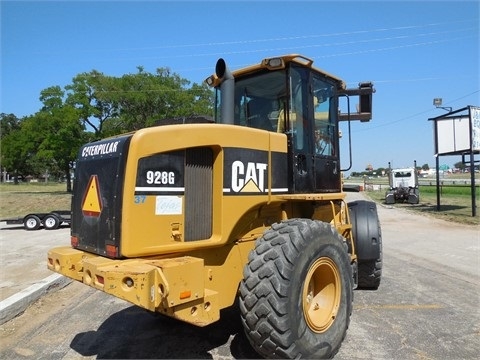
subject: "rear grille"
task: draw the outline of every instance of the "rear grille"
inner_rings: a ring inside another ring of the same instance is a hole
[[[210,238],[212,234],[213,170],[213,151],[209,148],[192,148],[186,150],[185,179],[185,241],[190,241],[201,240]]]

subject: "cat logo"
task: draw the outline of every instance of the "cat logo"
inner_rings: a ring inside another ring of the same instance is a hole
[[[97,175],[91,175],[84,197],[82,205],[82,211],[85,216],[93,217],[98,218],[100,215],[103,207],[100,194],[100,190],[99,183]]]
[[[265,187],[267,164],[263,163],[248,162],[246,165],[242,162],[237,160],[232,163],[232,168],[231,187],[232,191],[236,193],[240,192],[257,193],[261,193],[265,192]]]

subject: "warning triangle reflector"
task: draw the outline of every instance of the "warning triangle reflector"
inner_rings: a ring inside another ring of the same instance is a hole
[[[88,185],[85,192],[82,207],[82,211],[85,216],[99,217],[102,210],[102,204],[98,179],[97,175],[91,175]]]

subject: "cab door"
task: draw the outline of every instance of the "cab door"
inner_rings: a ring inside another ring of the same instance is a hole
[[[313,132],[312,136],[313,144],[314,174],[315,192],[339,192],[341,188],[340,165],[339,161],[338,126],[336,89],[334,85],[315,74],[312,78],[312,106],[313,112],[312,116],[313,120]]]
[[[311,137],[312,131],[312,124],[309,108],[309,80],[310,72],[303,68],[292,66],[290,70],[290,87],[289,106],[287,110],[287,136],[289,136],[289,152],[290,156],[289,167],[289,172],[292,176],[291,192],[296,193],[311,193],[315,192],[315,185],[314,158],[312,154],[313,145]]]

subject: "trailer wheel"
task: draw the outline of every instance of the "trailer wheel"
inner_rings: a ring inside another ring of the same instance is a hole
[[[58,228],[60,224],[60,221],[58,217],[54,214],[50,214],[46,216],[45,217],[43,221],[44,227],[47,230],[54,230]]]
[[[40,225],[41,225],[41,221],[39,217],[35,215],[31,214],[29,215],[27,215],[24,219],[24,229],[27,230],[35,230],[39,229]]]
[[[244,278],[240,285],[240,307],[242,322],[248,339],[255,350],[263,356],[279,358],[330,358],[336,354],[344,338],[349,324],[353,299],[353,278],[346,242],[328,223],[306,219],[291,219],[274,225],[257,240],[255,248],[249,255],[249,260],[244,270]]]

